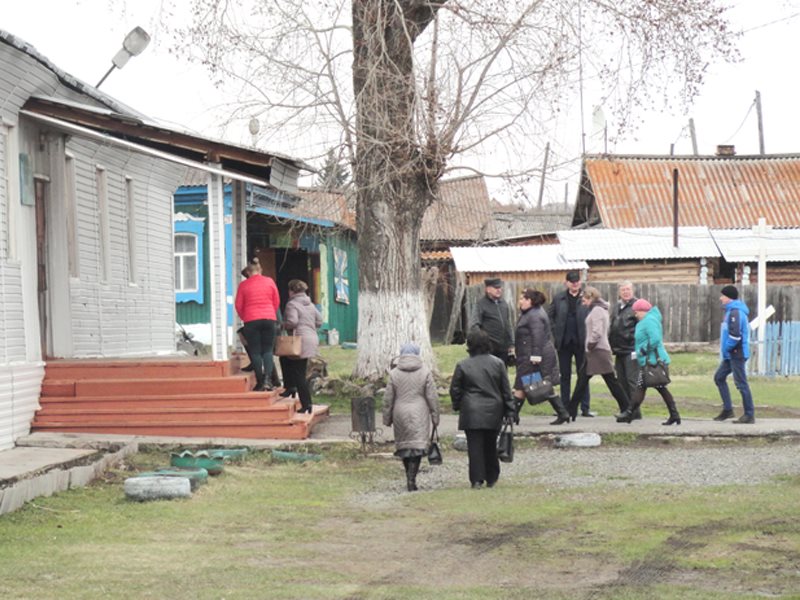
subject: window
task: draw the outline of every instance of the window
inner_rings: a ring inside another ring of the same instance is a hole
[[[129,282],[135,284],[137,280],[136,232],[135,188],[133,179],[127,177],[125,183],[126,183],[127,219],[128,249],[127,255],[128,261],[128,274]]]
[[[77,202],[76,169],[74,156],[67,154],[65,157],[65,179],[66,213],[67,241],[68,263],[69,275],[75,278],[79,277],[79,258],[77,228]]]
[[[96,169],[96,180],[99,240],[100,274],[100,280],[103,282],[109,282],[111,274],[110,261],[110,239],[108,185],[106,172],[103,167],[99,166]]]
[[[204,259],[204,232],[205,224],[204,219],[180,213],[175,215],[174,228],[174,263],[176,302],[180,303],[189,302],[196,302],[201,305],[204,300],[204,272],[205,268]]]
[[[197,274],[198,260],[197,244],[198,240],[196,235],[183,233],[175,235],[175,270],[176,292],[195,292],[198,288],[198,278]]]

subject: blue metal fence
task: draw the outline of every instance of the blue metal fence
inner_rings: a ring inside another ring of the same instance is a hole
[[[754,332],[752,348],[753,352],[751,358],[748,362],[748,369],[751,374],[758,374],[774,376],[783,376],[800,375],[800,321],[786,321],[782,322],[767,323],[762,340],[760,331]],[[758,373],[758,352],[764,352],[765,373]]]

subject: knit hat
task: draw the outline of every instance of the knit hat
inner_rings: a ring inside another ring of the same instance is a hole
[[[637,299],[632,306],[632,310],[635,312],[645,312],[649,311],[652,307],[651,303],[645,299]]]
[[[732,285],[728,285],[723,287],[720,293],[730,299],[734,300],[738,299],[739,294],[736,287]]]
[[[400,349],[400,355],[420,355],[420,347],[414,343],[410,342],[402,345]]]

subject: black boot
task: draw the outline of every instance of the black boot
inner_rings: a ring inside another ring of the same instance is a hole
[[[563,404],[559,395],[554,395],[547,399],[554,410],[557,418],[549,424],[553,425],[558,425],[570,422],[570,416]]]
[[[632,419],[630,420],[641,420],[642,416],[640,406],[639,406],[634,409],[632,409]]]
[[[663,399],[669,411],[669,419],[661,424],[667,426],[674,424],[679,425],[681,424],[681,419],[676,406],[674,399],[669,397]]]
[[[421,457],[408,458],[407,479],[407,488],[409,492],[415,491],[419,490],[416,484],[416,478],[420,465]]]

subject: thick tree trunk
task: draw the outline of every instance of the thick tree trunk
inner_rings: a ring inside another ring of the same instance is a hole
[[[357,102],[357,146],[354,176],[357,193],[359,264],[359,293],[358,360],[354,375],[369,378],[382,377],[402,343],[414,342],[420,345],[424,362],[433,364],[424,298],[420,274],[419,235],[424,212],[434,199],[441,166],[426,158],[420,148],[415,123],[416,90],[414,81],[413,42],[434,16],[432,4],[409,0],[352,0],[354,50],[353,79]]]

